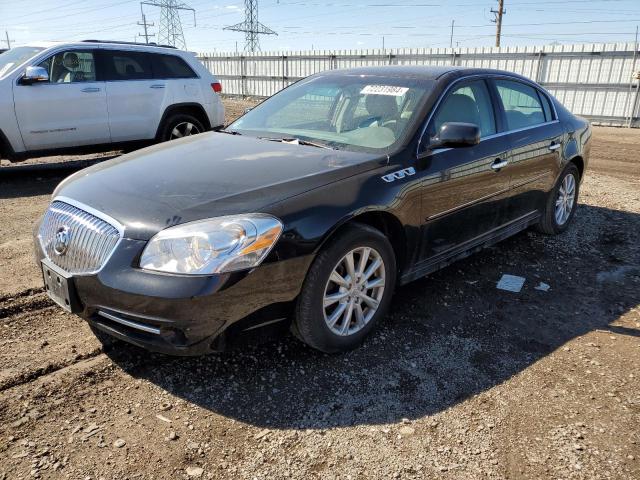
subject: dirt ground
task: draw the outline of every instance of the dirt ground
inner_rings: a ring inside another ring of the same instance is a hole
[[[222,354],[189,359],[160,356],[123,344],[104,352],[83,321],[54,307],[44,293],[31,251],[31,229],[45,208],[53,188],[72,168],[0,172],[0,470],[0,480],[19,478],[125,479],[212,478],[265,479],[297,478],[588,479],[640,479],[640,161],[640,130],[594,128],[592,159],[582,188],[579,208],[570,230],[555,238],[528,231],[398,290],[385,323],[359,350],[340,356],[321,355],[290,337]],[[524,289],[518,294],[495,289],[503,272],[526,277]],[[245,108],[237,102],[228,102],[231,116]],[[541,281],[551,286],[547,292],[535,288]]]

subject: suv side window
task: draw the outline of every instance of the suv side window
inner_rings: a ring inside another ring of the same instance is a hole
[[[130,51],[122,51],[104,50],[100,53],[103,60],[103,64],[105,80],[110,81],[135,80],[146,80],[153,79],[153,73],[151,64],[150,55],[142,52]]]
[[[159,79],[174,79],[197,78],[196,74],[193,70],[182,58],[173,55],[157,54],[151,54],[153,61],[154,78]]]
[[[439,107],[432,122],[430,129],[431,136],[435,136],[443,124],[449,122],[458,122],[471,123],[477,125],[480,129],[481,137],[485,137],[496,133],[496,126],[494,110],[486,83],[482,80],[477,80],[463,85],[450,92]]]
[[[96,82],[96,72],[94,54],[90,51],[85,51],[76,50],[72,51],[67,51],[55,54],[39,64],[38,66],[45,68],[49,75],[49,79],[50,83],[65,83],[92,82]]]
[[[539,96],[536,89],[528,85],[516,81],[504,80],[496,80],[495,83],[499,95],[503,103],[507,124],[507,129],[512,130],[529,127],[545,123],[545,113]]]

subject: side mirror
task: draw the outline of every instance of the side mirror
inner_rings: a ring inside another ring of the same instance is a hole
[[[31,85],[35,83],[48,82],[49,80],[49,76],[47,71],[45,68],[37,66],[30,66],[26,68],[24,75],[20,79],[20,83],[24,85]]]
[[[432,138],[428,148],[432,150],[436,148],[451,148],[466,147],[476,145],[480,142],[480,130],[477,124],[457,122],[447,122],[442,125],[436,137]]]

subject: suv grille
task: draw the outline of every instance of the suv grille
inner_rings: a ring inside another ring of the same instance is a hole
[[[42,247],[48,259],[66,272],[74,274],[84,274],[97,272],[102,267],[114,249],[120,238],[120,233],[117,228],[105,221],[76,207],[60,201],[54,201],[47,211],[40,226],[38,236]]]

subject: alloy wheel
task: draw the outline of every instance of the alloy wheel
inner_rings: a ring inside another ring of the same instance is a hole
[[[567,221],[573,209],[574,205],[576,189],[576,180],[573,174],[566,174],[558,191],[558,194],[555,205],[555,217],[556,223],[560,226],[564,225]]]
[[[385,266],[381,254],[372,247],[358,247],[348,252],[337,264],[332,271],[325,288],[323,302],[323,311],[326,324],[333,333],[342,336],[351,335],[359,331],[369,323],[377,311],[385,290]]]
[[[194,135],[200,133],[199,128],[194,124],[190,122],[182,122],[177,124],[171,132],[170,139],[171,140],[188,136]]]

